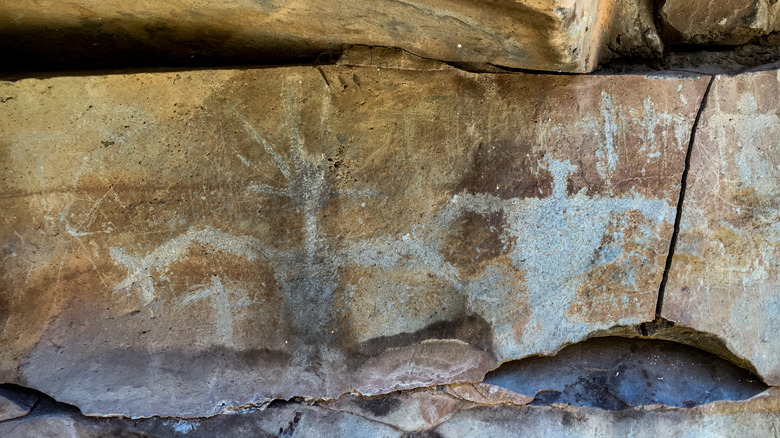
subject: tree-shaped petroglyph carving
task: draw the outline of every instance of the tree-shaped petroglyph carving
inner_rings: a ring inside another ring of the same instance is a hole
[[[327,202],[337,196],[372,198],[379,194],[374,190],[336,190],[326,176],[327,162],[323,154],[308,152],[301,130],[302,116],[301,99],[293,86],[283,96],[290,140],[286,154],[266,139],[249,119],[234,109],[236,117],[250,139],[264,151],[283,177],[284,187],[249,182],[245,192],[254,196],[287,198],[292,201],[302,216],[303,236],[299,246],[288,249],[272,249],[253,237],[237,237],[211,228],[192,230],[167,242],[143,257],[133,257],[121,248],[111,248],[112,257],[128,269],[129,275],[116,286],[116,290],[137,289],[143,302],[148,304],[155,296],[154,281],[164,281],[165,270],[185,254],[191,244],[207,244],[218,250],[250,258],[263,257],[273,269],[275,278],[288,308],[293,327],[316,338],[323,334],[332,314],[331,303],[335,292],[340,286],[340,268],[348,265],[380,269],[404,267],[421,268],[450,283],[455,290],[466,295],[473,312],[490,313],[487,308],[506,305],[487,283],[496,285],[502,274],[497,269],[486,269],[476,276],[466,276],[443,255],[442,244],[457,219],[466,212],[484,216],[501,212],[506,222],[502,235],[512,264],[523,271],[529,295],[529,306],[535,318],[553,319],[557,324],[544,324],[550,327],[566,327],[556,332],[563,336],[579,329],[586,333],[586,324],[567,320],[564,302],[571,302],[582,279],[594,263],[593,258],[616,215],[638,210],[651,224],[640,232],[649,240],[659,225],[674,219],[674,208],[665,199],[647,199],[635,193],[617,197],[591,196],[584,191],[574,194],[567,194],[567,179],[577,168],[568,161],[554,158],[554,154],[546,154],[539,163],[553,175],[552,194],[545,198],[516,198],[502,199],[487,193],[459,192],[436,209],[425,212],[408,233],[341,240],[333,247],[334,240],[321,235],[320,214]],[[602,132],[608,137],[613,134],[611,127],[623,116],[606,97],[601,107],[603,120],[591,116],[583,119],[585,124],[604,124]],[[649,127],[646,134],[651,136],[655,125],[682,122],[656,113],[649,102],[639,120]],[[553,334],[526,340],[532,350],[546,350],[539,342],[552,345],[562,341]],[[602,167],[610,171],[620,157],[608,156],[614,144],[598,148],[604,152]],[[329,102],[326,96],[323,106],[321,143],[325,144]],[[542,145],[548,140],[545,133],[563,129],[553,125],[540,133]],[[617,243],[613,251],[604,251],[603,260],[624,250]],[[243,164],[252,165],[244,156],[238,155]],[[513,295],[513,290],[505,290],[503,295]],[[493,321],[502,325],[510,321]]]
[[[191,246],[197,244],[210,245],[213,249],[253,260],[258,257],[265,259],[273,269],[275,278],[288,305],[295,328],[316,336],[322,332],[330,317],[329,306],[333,293],[338,287],[338,267],[344,264],[338,253],[327,250],[327,243],[320,233],[319,215],[328,200],[338,196],[370,198],[378,194],[377,190],[335,190],[326,178],[325,171],[328,165],[323,155],[307,152],[301,130],[301,117],[300,98],[293,88],[284,97],[284,108],[289,120],[290,142],[286,158],[259,132],[245,116],[235,111],[236,116],[249,137],[264,150],[284,178],[286,186],[278,187],[250,182],[246,191],[257,196],[279,196],[291,200],[303,216],[303,238],[300,246],[287,249],[271,248],[252,236],[236,237],[226,232],[209,227],[199,230],[193,229],[164,243],[145,256],[135,257],[122,248],[111,248],[110,253],[115,262],[126,267],[129,274],[115,286],[115,291],[136,290],[143,304],[148,304],[156,298],[155,283],[168,280],[165,274],[170,266],[183,258]],[[220,293],[213,279],[214,287],[202,289],[198,295]],[[323,107],[323,122],[327,117],[327,99]],[[244,164],[251,164],[245,157],[238,155]]]

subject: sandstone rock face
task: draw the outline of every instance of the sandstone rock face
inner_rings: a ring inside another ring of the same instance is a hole
[[[161,65],[186,64],[202,58],[233,62],[247,58],[255,62],[272,62],[277,59],[309,59],[324,50],[337,50],[347,45],[361,44],[402,48],[419,56],[445,61],[497,64],[503,66],[539,70],[577,72],[591,72],[602,59],[622,54],[659,55],[663,47],[651,17],[651,2],[646,0],[515,0],[508,1],[436,0],[411,1],[289,0],[188,0],[176,2],[137,0],[82,0],[75,2],[53,2],[43,9],[38,0],[18,0],[0,7],[0,37],[4,42],[2,56],[34,67],[47,66],[44,62],[103,66],[118,60],[127,64],[140,52]]]
[[[471,74],[450,68],[424,71],[344,65],[336,66],[160,73],[25,80],[0,84],[0,121],[2,284],[0,295],[0,377],[36,388],[92,414],[206,416],[231,406],[296,396],[330,398],[354,389],[367,395],[446,383],[478,382],[501,361],[554,352],[599,330],[652,320],[672,231],[689,136],[708,78],[665,75],[569,76]],[[759,99],[753,110],[767,111]]]
[[[754,37],[780,31],[780,3],[772,0],[732,0],[728,1],[708,0],[665,0],[659,11],[665,36],[669,42],[687,44],[722,44],[733,45],[746,43]]]
[[[455,437],[470,436],[482,437],[515,436],[519,430],[527,437],[573,436],[579,437],[632,436],[638,437],[679,436],[774,437],[780,417],[780,397],[775,387],[749,400],[738,402],[717,402],[689,409],[658,406],[618,411],[570,406],[518,406],[511,402],[495,405],[477,403],[452,396],[445,391],[426,388],[418,390],[371,398],[350,396],[328,403],[277,403],[263,410],[250,410],[197,419],[155,418],[136,420],[120,418],[99,419],[86,417],[65,409],[36,412],[12,422],[0,422],[0,435],[14,437],[55,438],[66,436],[81,438],[138,436],[210,438],[216,436],[291,437],[344,436],[407,438],[415,436]]]
[[[780,384],[780,338],[776,335],[780,328],[780,106],[777,97],[780,93],[780,76],[776,69],[731,77],[719,76],[714,79],[692,148],[691,161],[679,235],[664,299],[663,316],[693,328],[718,335],[725,341],[730,350],[749,361],[771,386]]]

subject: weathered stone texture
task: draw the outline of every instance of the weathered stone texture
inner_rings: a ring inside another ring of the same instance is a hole
[[[663,316],[698,330],[715,334],[723,339],[730,350],[748,361],[770,385],[780,384],[780,239],[780,76],[777,69],[734,76],[715,77],[697,132],[693,148],[679,236],[664,299]]]
[[[486,376],[484,383],[501,387],[520,394],[533,395],[535,404],[556,404],[592,407],[613,410],[627,409],[632,407],[662,404],[668,406],[691,407],[720,400],[745,400],[767,389],[755,375],[709,353],[673,342],[615,337],[589,339],[565,348],[552,357],[530,358],[505,364]]]
[[[12,391],[2,388],[0,388],[0,422],[20,417],[27,415],[38,401],[38,397],[30,394],[22,394],[18,392]]]
[[[494,405],[476,403],[451,396],[444,391],[427,388],[393,395],[369,398],[347,397],[331,403],[276,403],[263,410],[248,410],[199,419],[155,418],[135,420],[120,418],[95,419],[64,410],[37,412],[11,422],[0,422],[0,435],[13,437],[56,438],[64,436],[81,438],[94,437],[167,437],[209,438],[217,436],[290,437],[350,436],[407,438],[417,436],[450,437],[499,437],[510,436],[537,437],[641,437],[654,438],[659,436],[772,438],[777,435],[780,418],[780,399],[776,387],[745,402],[717,402],[689,409],[654,406],[617,411],[569,406],[519,406],[509,403]]]
[[[687,44],[722,44],[733,45],[746,43],[754,37],[780,31],[780,3],[774,0],[731,0],[727,1],[715,0],[664,0],[659,12],[665,39],[670,43]]]
[[[657,291],[670,241],[689,134],[708,78],[661,76],[603,76],[475,75],[456,70],[422,71],[368,67],[329,66],[60,78],[0,83],[0,126],[2,275],[0,377],[44,391],[91,414],[200,416],[238,405],[294,396],[335,397],[350,389],[370,394],[443,383],[476,382],[503,360],[553,352],[598,330],[653,320]]]
[[[184,0],[173,2],[138,0],[81,0],[73,2],[47,2],[43,8],[39,0],[17,0],[0,5],[0,56],[5,62],[0,73],[36,70],[81,69],[156,66],[199,66],[325,62],[337,58],[342,50],[356,44],[397,48],[434,60],[464,64],[485,71],[496,66],[558,72],[592,72],[600,65],[619,57],[661,58],[666,46],[766,44],[777,46],[780,30],[780,3],[773,0],[506,0],[371,0]],[[727,55],[718,57],[723,64]]]
[[[111,60],[118,53],[168,54],[173,60],[186,62],[190,57],[257,58],[252,52],[267,53],[270,60],[280,56],[308,56],[320,50],[337,49],[351,43],[402,48],[420,56],[446,61],[487,63],[538,70],[586,72],[598,66],[602,50],[602,35],[613,26],[620,27],[625,20],[612,20],[615,0],[523,0],[501,1],[443,0],[406,1],[390,0],[375,1],[251,0],[188,0],[173,3],[141,0],[81,0],[77,2],[52,2],[43,9],[37,0],[19,0],[0,6],[0,33],[3,37],[7,57],[24,59],[34,64],[35,60],[25,58],[27,51],[45,59],[65,61],[82,58],[82,62],[101,63],[96,54]],[[628,32],[623,43],[631,44]]]
[[[777,423],[780,418],[780,406],[776,389],[746,402],[730,403],[724,401],[690,409],[672,409],[664,407],[618,411],[611,411],[588,408],[556,407],[512,407],[478,408],[459,412],[435,429],[440,436],[447,437],[477,436],[481,437],[512,436],[520,429],[526,437],[569,436],[584,437],[627,436],[652,438],[662,436],[702,437],[706,436],[729,437],[763,437],[777,434]]]

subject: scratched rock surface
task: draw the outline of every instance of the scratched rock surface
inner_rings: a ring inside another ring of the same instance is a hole
[[[589,72],[602,60],[617,54],[631,54],[650,46],[655,54],[662,48],[651,15],[651,2],[644,0],[515,0],[511,1],[429,0],[416,1],[388,0],[367,2],[343,0],[186,0],[171,3],[143,0],[82,0],[71,2],[52,2],[42,9],[38,0],[17,0],[0,5],[0,56],[35,68],[48,68],[52,65],[98,66],[133,63],[137,60],[165,65],[191,65],[201,59],[214,59],[229,63],[238,60],[272,63],[276,60],[312,59],[323,50],[338,50],[346,45],[360,44],[402,48],[420,56],[445,61],[492,64],[537,70]]]
[[[501,361],[551,353],[598,330],[651,320],[672,231],[688,139],[708,78],[664,76],[562,76],[473,74],[453,69],[421,71],[370,67],[330,66],[56,78],[0,83],[0,160],[3,164],[0,234],[2,261],[0,378],[43,391],[90,414],[204,416],[232,406],[297,396],[329,398],[351,390],[372,394],[445,383],[478,382]]]
[[[780,104],[777,98],[780,92],[780,75],[777,69],[734,76],[718,76],[714,81],[693,145],[690,169],[677,247],[673,259],[663,306],[663,316],[698,330],[712,333],[722,338],[730,350],[750,363],[769,385],[780,385],[780,338],[776,335],[780,329]]]

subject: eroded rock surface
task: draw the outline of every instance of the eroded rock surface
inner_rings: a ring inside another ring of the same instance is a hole
[[[28,391],[27,392],[11,387],[0,387],[0,422],[20,417],[27,415],[39,400],[38,396]]]
[[[780,384],[780,301],[780,142],[780,76],[777,69],[734,76],[715,77],[696,135],[693,147],[679,235],[664,299],[663,314],[666,318],[701,331],[712,333],[722,338],[729,349],[752,364],[760,375],[771,385]]]
[[[758,36],[766,35],[780,31],[780,3],[773,0],[731,0],[727,1],[709,0],[662,0],[659,10],[665,41],[676,44],[721,44],[732,45],[743,44]]]
[[[292,437],[343,436],[408,438],[418,436],[451,437],[471,436],[486,437],[522,435],[532,437],[565,436],[589,437],[622,436],[653,437],[666,436],[718,436],[771,437],[780,418],[780,397],[774,388],[749,400],[738,402],[718,402],[689,409],[655,406],[617,411],[568,406],[521,406],[511,403],[494,404],[478,403],[452,396],[448,389],[425,388],[377,397],[346,396],[332,402],[276,402],[263,409],[247,409],[206,418],[188,419],[159,417],[133,420],[125,418],[95,418],[85,417],[70,407],[50,401],[40,404],[31,414],[12,421],[0,422],[0,435],[14,437],[57,438],[65,435],[78,438],[95,437],[212,437],[217,436]]]
[[[44,391],[91,414],[203,416],[234,406],[296,396],[329,398],[351,390],[372,394],[445,383],[477,382],[501,361],[551,353],[600,329],[652,320],[672,230],[690,130],[709,78],[666,75],[568,76],[470,74],[454,69],[419,71],[369,66],[327,66],[61,78],[0,83],[0,160],[3,164],[0,234],[3,250],[0,377]]]
[[[521,0],[505,1],[435,0],[412,1],[286,0],[189,0],[172,3],[141,0],[80,0],[76,2],[54,2],[43,9],[37,0],[18,0],[0,6],[0,36],[4,42],[0,55],[32,68],[44,68],[56,65],[100,66],[132,63],[139,59],[157,65],[189,65],[203,58],[232,63],[239,59],[271,63],[279,60],[312,59],[323,50],[338,50],[347,45],[361,44],[402,48],[417,55],[443,61],[486,63],[537,70],[583,72],[594,70],[603,57],[632,52],[653,40],[655,54],[661,46],[650,13],[650,1],[588,0]],[[608,36],[614,37],[607,48]]]

